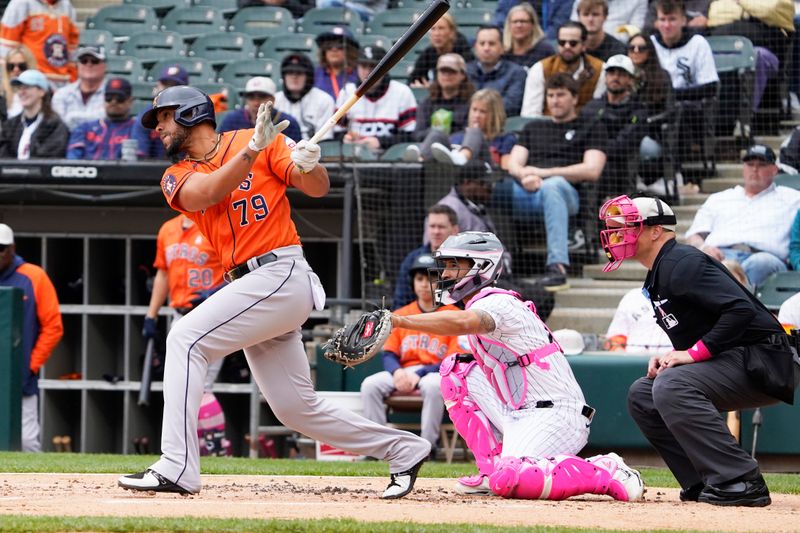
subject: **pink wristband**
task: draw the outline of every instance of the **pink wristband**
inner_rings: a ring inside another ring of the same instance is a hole
[[[713,356],[705,345],[702,340],[698,340],[696,344],[687,350],[687,351],[694,361],[697,362],[704,361],[711,358]]]

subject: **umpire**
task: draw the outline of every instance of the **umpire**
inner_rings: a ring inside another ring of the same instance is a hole
[[[629,391],[629,411],[639,427],[664,460],[681,485],[680,500],[727,506],[765,506],[771,503],[769,492],[756,461],[742,448],[728,430],[720,412],[771,405],[783,401],[792,405],[800,374],[800,363],[793,342],[770,312],[746,289],[734,279],[723,265],[694,247],[676,243],[674,230],[676,218],[669,206],[659,199],[620,196],[603,204],[599,215],[607,227],[601,231],[601,241],[611,263],[605,269],[612,270],[628,258],[634,258],[649,270],[642,290],[651,301],[658,324],[670,338],[676,350],[650,359],[646,376],[634,382]]]

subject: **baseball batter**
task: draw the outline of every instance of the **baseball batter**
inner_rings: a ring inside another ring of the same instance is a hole
[[[447,335],[467,335],[473,354],[447,357],[440,367],[442,392],[451,420],[476,457],[479,475],[460,479],[457,488],[461,493],[484,494],[494,493],[507,498],[544,499],[558,500],[585,493],[606,494],[618,500],[629,501],[641,499],[644,489],[639,472],[628,467],[615,453],[585,459],[575,456],[586,444],[594,409],[586,405],[583,394],[560,347],[537,314],[533,303],[523,301],[517,293],[492,287],[500,274],[504,248],[494,234],[486,232],[463,232],[448,238],[434,254],[437,260],[435,300],[440,304],[465,303],[465,310],[445,311],[420,315],[392,316],[392,326]]]
[[[280,133],[289,122],[270,123],[271,103],[260,106],[255,128],[217,134],[212,102],[206,94],[190,86],[174,86],[159,93],[141,121],[144,126],[157,131],[169,155],[185,154],[185,158],[167,169],[160,183],[168,204],[191,218],[214,247],[231,281],[176,324],[168,335],[164,382],[164,405],[161,458],[146,471],[121,477],[118,484],[126,489],[191,494],[201,491],[198,450],[194,439],[207,366],[237,349],[243,349],[256,383],[279,421],[307,436],[361,455],[383,458],[390,463],[391,479],[383,498],[399,498],[411,492],[418,471],[431,450],[429,442],[413,434],[375,424],[316,395],[310,377],[310,369],[299,331],[313,308],[323,309],[325,297],[321,284],[305,260],[285,193],[291,185],[310,197],[323,197],[330,187],[327,172],[319,163],[320,147],[304,140],[296,145]]]

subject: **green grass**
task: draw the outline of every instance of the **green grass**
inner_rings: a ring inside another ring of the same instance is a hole
[[[185,518],[107,517],[84,517],[16,516],[0,516],[0,530],[4,533],[58,533],[66,531],[75,532],[177,532],[254,533],[363,533],[368,532],[395,533],[438,533],[454,531],[461,533],[496,533],[524,531],[534,533],[610,532],[615,530],[544,526],[528,526],[521,528],[467,524],[430,524],[391,522],[372,522],[368,524],[348,519],[292,520],[218,519],[189,517]],[[637,531],[626,531],[626,533],[675,533],[674,530],[661,530],[644,529]],[[681,533],[692,533],[685,530]]]
[[[251,475],[306,475],[387,477],[388,468],[385,462],[351,462],[277,459],[258,459],[223,457],[206,457],[201,459],[202,474]],[[157,456],[101,454],[78,454],[52,453],[34,454],[15,452],[0,452],[0,471],[22,473],[50,472],[63,473],[109,473],[122,474],[140,471],[156,461]],[[439,478],[453,478],[474,473],[474,464],[465,462],[448,464],[441,462],[432,462],[425,465],[420,473],[420,477]],[[764,474],[771,491],[777,493],[800,494],[800,474]],[[646,468],[641,470],[646,486],[678,488],[677,482],[667,469]]]

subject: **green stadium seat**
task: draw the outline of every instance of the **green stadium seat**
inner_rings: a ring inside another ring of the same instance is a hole
[[[321,151],[321,158],[326,161],[333,162],[344,160],[375,161],[378,159],[376,154],[366,147],[361,145],[349,144],[336,140],[328,140],[319,143]]]
[[[368,46],[378,46],[383,48],[388,51],[393,45],[393,40],[386,36],[377,34],[367,34],[357,35],[361,47]]]
[[[480,26],[485,25],[492,25],[494,18],[494,12],[486,9],[481,9],[465,8],[457,11],[454,16],[458,25],[459,32],[463,34],[468,40],[474,39]]]
[[[201,57],[206,59],[215,65],[225,64],[237,60],[251,59],[255,58],[256,51],[256,47],[251,36],[243,33],[235,32],[228,33],[214,33],[202,36],[193,42],[189,54],[190,57]]]
[[[92,18],[87,21],[87,28],[109,31],[113,36],[127,36],[142,32],[156,31],[158,27],[158,21],[156,13],[151,7],[133,4],[103,6],[99,9]]]
[[[168,66],[178,64],[182,66],[187,72],[189,76],[189,82],[193,85],[199,83],[211,83],[216,81],[216,76],[213,68],[210,62],[203,58],[189,58],[184,57],[180,58],[163,59],[157,62],[149,69],[148,81],[155,82],[162,69]]]
[[[430,95],[428,88],[422,87],[418,87],[416,88],[412,88],[412,92],[418,104],[429,97]]]
[[[260,60],[254,59],[252,60],[235,61],[226,65],[221,71],[219,77],[219,82],[228,84],[234,87],[238,90],[243,88],[248,80],[253,77],[260,76],[270,77],[278,85],[281,78],[280,71],[280,63],[274,60]]]
[[[241,102],[238,91],[233,85],[225,83],[215,83],[200,83],[193,86],[208,94],[213,94],[222,93],[226,95],[228,104],[228,109],[231,110],[237,108],[241,105]]]
[[[379,160],[389,162],[398,162],[403,161],[403,157],[405,153],[407,147],[416,143],[401,143],[390,146],[381,156]]]
[[[286,8],[271,6],[264,7],[245,7],[236,12],[229,24],[229,30],[250,35],[258,42],[264,41],[274,35],[294,32],[295,23],[291,13]]]
[[[396,8],[402,8],[413,9],[417,10],[421,12],[425,10],[430,2],[430,0],[398,0],[394,3]]]
[[[399,81],[405,83],[414,68],[414,61],[402,60],[395,65],[389,71],[391,78]]]
[[[239,8],[236,0],[191,0],[191,5],[196,6],[214,7],[220,11],[226,16],[232,16]]]
[[[186,5],[186,0],[123,0],[123,4],[135,4],[149,7],[153,9],[159,17],[163,17],[167,12],[176,7],[182,7]]]
[[[738,119],[741,124],[742,131],[749,137],[748,142],[752,144],[752,97],[755,81],[755,51],[752,43],[749,39],[739,36],[709,36],[707,39],[712,51],[717,72],[721,74],[730,73],[738,78],[739,84],[738,97],[736,101],[738,109]]]
[[[287,53],[299,52],[307,54],[311,58],[316,58],[318,53],[314,35],[308,34],[302,34],[290,33],[286,34],[274,35],[259,48],[259,57],[275,60],[279,62]]]
[[[84,29],[80,34],[79,43],[79,47],[89,46],[102,47],[105,49],[107,55],[112,55],[116,53],[117,48],[117,44],[114,40],[113,35],[108,30],[92,29]]]
[[[777,174],[774,179],[775,184],[792,188],[796,190],[800,190],[800,174]]]
[[[131,114],[134,116],[138,116],[141,112],[146,110],[150,108],[152,104],[152,100],[150,101],[138,100],[134,100],[131,110]]]
[[[189,38],[198,37],[201,35],[226,31],[227,25],[224,19],[222,12],[212,7],[206,6],[190,6],[172,9],[163,19],[161,25],[161,29],[176,32]]]
[[[159,32],[145,32],[134,34],[127,41],[122,44],[119,55],[124,56],[136,57],[144,63],[153,63],[162,59],[168,59],[183,56],[185,55],[185,46],[181,35],[177,33],[168,31],[163,31]]]
[[[144,102],[149,105],[151,104],[154,97],[154,90],[155,86],[151,83],[145,82],[131,82],[132,90],[132,95],[135,101],[139,102],[140,101]]]
[[[770,311],[777,312],[784,301],[798,292],[800,292],[800,272],[793,271],[775,273],[769,276],[756,290],[755,295]]]
[[[106,63],[106,70],[107,76],[116,77],[124,77],[133,82],[143,81],[145,77],[145,71],[140,60],[134,57],[113,56],[107,56]]]
[[[335,26],[347,26],[355,36],[363,32],[363,24],[358,14],[346,8],[313,8],[306,12],[301,20],[297,22],[297,32],[318,35],[326,31]]]
[[[455,7],[459,10],[466,8],[477,9],[482,9],[494,12],[496,9],[498,4],[497,0],[456,0]],[[460,20],[457,21],[460,27]],[[458,16],[456,13],[456,17]]]
[[[525,117],[517,116],[513,116],[507,118],[504,129],[504,133],[509,133],[520,132],[527,123],[536,120],[540,120],[537,118]]]
[[[365,29],[365,33],[372,33],[386,36],[394,40],[400,37],[409,27],[422,13],[425,9],[407,8],[398,8],[377,13],[373,19],[367,25]]]

